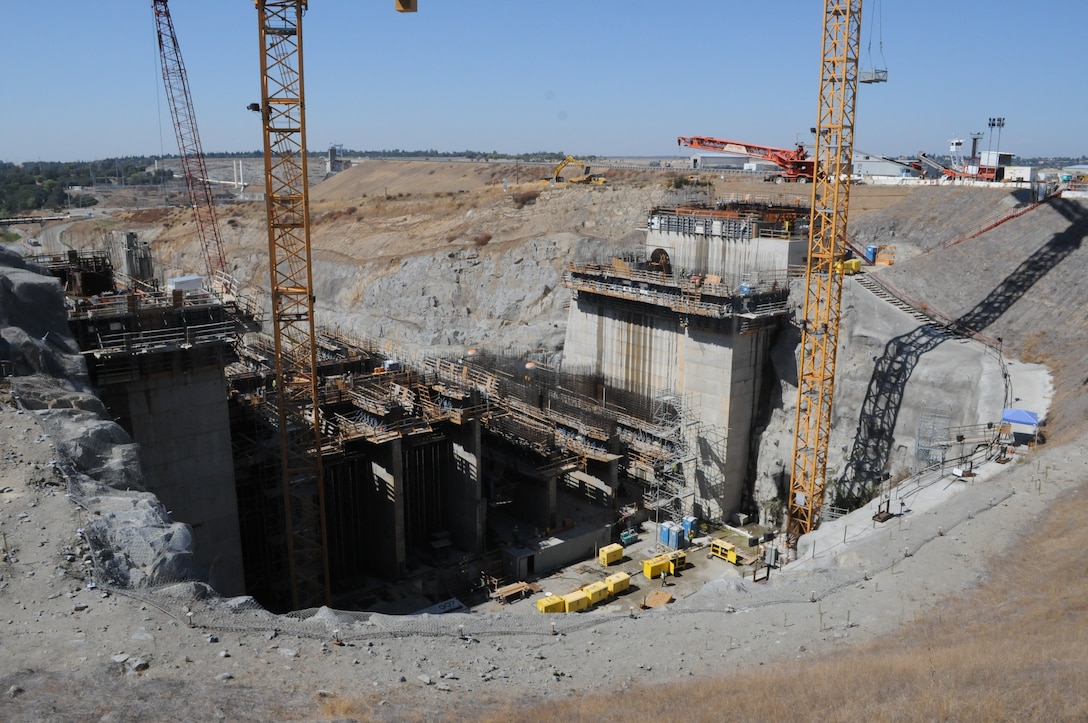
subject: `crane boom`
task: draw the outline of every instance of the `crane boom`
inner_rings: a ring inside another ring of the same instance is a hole
[[[787,503],[787,543],[795,548],[799,537],[817,528],[824,500],[843,280],[837,263],[843,259],[846,245],[855,115],[862,0],[825,0],[818,122],[817,126],[811,218],[798,373],[798,394],[789,499]]]
[[[790,181],[803,180],[807,181],[813,178],[813,160],[809,158],[803,146],[798,143],[794,149],[777,148],[709,137],[695,136],[690,137],[682,136],[677,139],[679,145],[701,150],[747,156],[771,162],[783,170],[784,177]]]
[[[156,24],[164,82],[177,138],[182,167],[191,207],[193,208],[202,251],[210,283],[223,281],[221,277],[227,273],[221,234],[215,209],[199,135],[185,68],[168,6],[167,0],[152,0]]]
[[[330,596],[323,473],[321,455],[321,428],[316,351],[305,128],[302,46],[302,19],[307,0],[255,0],[259,23],[264,162],[272,316],[288,568],[293,608],[326,604]]]

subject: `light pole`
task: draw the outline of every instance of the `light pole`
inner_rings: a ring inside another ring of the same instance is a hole
[[[990,130],[990,141],[988,144],[988,156],[993,139],[993,129],[998,128],[998,138],[997,153],[1000,154],[1000,140],[1001,130],[1005,124],[1005,117],[990,117],[988,120],[988,126]],[[999,165],[998,159],[990,158],[991,163],[989,164],[992,169],[991,180],[996,180],[996,169]]]

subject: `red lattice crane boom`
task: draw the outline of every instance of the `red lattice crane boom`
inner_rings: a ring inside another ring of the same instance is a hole
[[[209,282],[223,281],[222,277],[228,273],[223,251],[222,239],[207,173],[204,154],[202,150],[185,68],[166,0],[153,0],[153,4],[164,82],[177,138],[180,156],[191,207],[193,208]]]
[[[778,148],[709,137],[695,136],[690,137],[682,136],[677,139],[679,145],[701,150],[747,156],[771,162],[782,168],[784,180],[805,182],[812,180],[814,162],[808,155],[803,146],[799,144],[793,149]]]

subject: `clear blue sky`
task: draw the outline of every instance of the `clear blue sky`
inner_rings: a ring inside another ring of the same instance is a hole
[[[303,22],[309,147],[316,151],[335,143],[354,149],[494,150],[513,153],[547,150],[582,155],[676,155],[678,135],[706,135],[773,146],[790,146],[816,124],[822,5],[819,0],[420,0],[418,14],[396,14],[393,0],[313,0]],[[891,82],[859,88],[855,144],[858,150],[887,155],[947,152],[949,138],[987,131],[988,117],[1005,116],[1000,149],[1023,157],[1088,154],[1085,79],[1088,3],[1068,0],[1027,3],[1015,0],[867,0],[863,18],[862,67],[887,67]],[[178,152],[162,85],[151,0],[0,0],[5,58],[4,107],[0,114],[0,159],[4,161],[79,160]],[[259,118],[244,107],[259,98],[257,16],[252,0],[172,0],[170,8],[187,70],[204,151],[257,151],[261,144]]]

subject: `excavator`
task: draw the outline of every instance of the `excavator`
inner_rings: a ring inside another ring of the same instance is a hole
[[[595,185],[600,185],[606,182],[604,178],[601,174],[590,174],[590,168],[583,162],[569,155],[561,161],[554,168],[550,179],[544,179],[554,183],[563,182],[565,179],[559,174],[569,165],[575,165],[583,169],[584,175],[572,179],[568,182],[575,183],[587,183]]]

